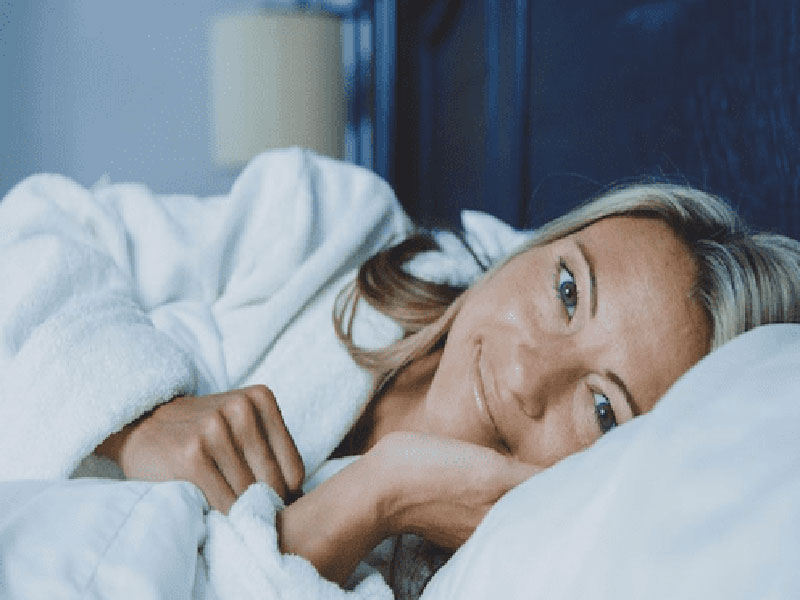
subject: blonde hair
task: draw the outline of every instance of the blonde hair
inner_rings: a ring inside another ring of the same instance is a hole
[[[613,189],[539,228],[528,243],[490,269],[483,277],[489,277],[513,256],[572,234],[602,219],[614,216],[633,216],[660,219],[668,225],[684,243],[694,259],[698,271],[693,294],[708,316],[711,333],[710,350],[759,325],[782,322],[800,322],[800,243],[782,235],[750,232],[733,209],[720,198],[687,186],[667,184],[637,184]],[[430,236],[421,233],[379,253],[362,265],[355,282],[340,295],[334,310],[334,326],[356,362],[374,373],[376,392],[402,368],[442,345],[465,297],[464,289],[420,280],[405,272],[402,266],[417,253],[436,249],[436,244]],[[357,347],[352,341],[352,325],[358,304],[362,299],[400,324],[404,330],[403,338],[385,349],[369,350]]]

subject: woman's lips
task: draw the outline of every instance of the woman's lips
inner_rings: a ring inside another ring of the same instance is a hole
[[[507,450],[507,445],[501,435],[491,410],[488,399],[485,392],[485,388],[481,371],[481,346],[480,342],[476,347],[474,354],[474,362],[473,366],[474,380],[474,395],[478,409],[484,418],[484,422],[488,427],[502,448]]]

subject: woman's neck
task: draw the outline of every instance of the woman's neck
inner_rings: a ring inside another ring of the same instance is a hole
[[[440,349],[413,362],[394,377],[387,385],[384,390],[373,397],[362,416],[334,453],[333,457],[351,454],[362,454],[374,446],[384,435],[396,431],[426,431],[425,400],[441,356]]]

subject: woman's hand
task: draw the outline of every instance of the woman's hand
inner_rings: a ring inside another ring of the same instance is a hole
[[[98,449],[98,453],[115,460],[128,478],[161,481],[180,479],[193,482],[203,491],[210,505],[226,513],[237,497],[256,481],[266,482],[285,500],[300,489],[304,476],[304,467],[296,447],[286,428],[272,392],[266,386],[255,386],[220,394],[197,397],[178,397],[162,405],[106,440]]]
[[[416,533],[444,547],[455,548],[464,543],[500,496],[542,469],[518,461],[488,448],[464,442],[425,434],[400,432],[387,434],[363,456],[279,513],[278,526],[281,551],[305,556],[328,579],[343,583],[361,559],[385,537],[402,533]]]
[[[385,435],[365,457],[373,462],[373,468],[383,490],[381,510],[386,529],[390,533],[415,533],[443,547],[454,549],[464,543],[497,500],[506,492],[543,469],[516,460],[492,449],[466,442],[419,433],[397,432]]]

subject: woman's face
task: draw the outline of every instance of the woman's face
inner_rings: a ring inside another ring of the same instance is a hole
[[[690,297],[696,271],[689,253],[669,227],[659,220],[612,216],[569,236],[523,253],[471,289],[451,329],[424,404],[429,425],[439,433],[493,447],[543,468],[595,442],[604,432],[650,410],[671,384],[708,351],[709,327],[700,305]]]

